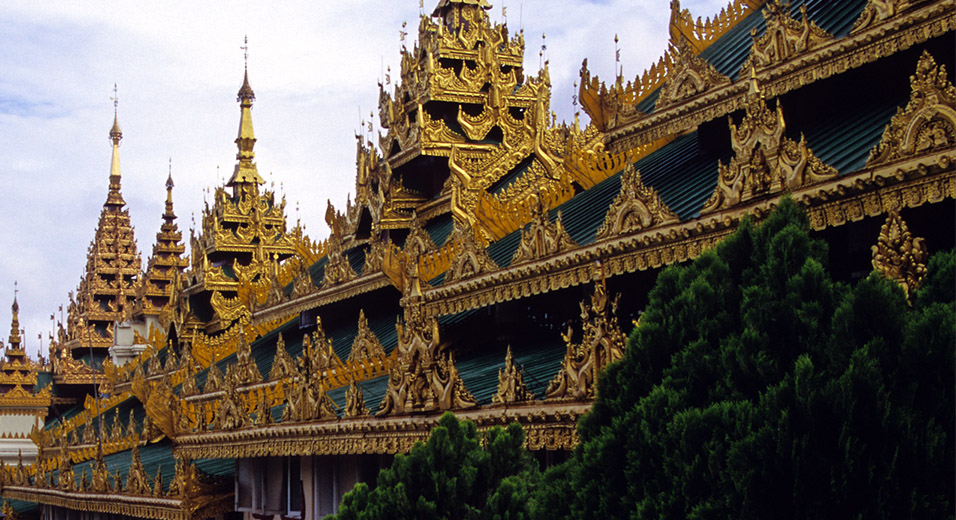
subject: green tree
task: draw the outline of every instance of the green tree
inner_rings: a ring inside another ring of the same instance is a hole
[[[539,478],[537,463],[523,445],[525,432],[516,422],[505,428],[496,427],[484,433],[483,444],[474,424],[469,421],[460,421],[450,412],[443,415],[426,443],[417,442],[408,455],[397,455],[391,467],[380,471],[374,490],[362,482],[345,495],[338,514],[327,519],[351,520],[399,519],[523,520],[529,518],[530,496]]]
[[[833,281],[826,270],[827,244],[810,237],[806,215],[795,202],[786,198],[759,227],[746,218],[732,236],[688,265],[666,268],[658,277],[640,326],[631,334],[624,361],[612,366],[600,377],[598,401],[579,426],[583,445],[566,465],[549,471],[535,497],[536,518],[919,518],[952,515],[954,419],[954,254],[936,254],[911,306],[897,285],[875,274],[850,287]]]

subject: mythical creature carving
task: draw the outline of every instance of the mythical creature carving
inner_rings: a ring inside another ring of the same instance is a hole
[[[741,68],[741,75],[751,68],[759,70],[781,63],[793,57],[807,52],[830,43],[834,37],[807,19],[807,8],[805,3],[800,8],[802,19],[798,20],[791,15],[789,1],[770,0],[762,13],[766,21],[766,31],[758,38],[755,27],[751,33],[753,42],[750,55]]]
[[[511,265],[516,265],[565,252],[578,246],[566,232],[561,222],[561,215],[560,210],[554,222],[550,220],[547,209],[544,205],[539,203],[534,212],[532,220],[528,227],[522,230],[521,242],[512,259]]]
[[[612,201],[604,221],[595,236],[599,240],[629,234],[658,225],[662,225],[679,222],[679,217],[664,204],[656,190],[643,184],[641,180],[640,172],[636,171],[632,163],[627,163],[621,177],[621,187],[618,196]]]
[[[952,151],[956,142],[956,87],[949,81],[945,65],[937,65],[934,58],[925,50],[919,60],[915,74],[910,77],[911,89],[910,99],[905,108],[899,108],[884,131],[880,142],[871,152],[866,167],[882,165],[913,156],[943,150]]]
[[[345,417],[355,417],[366,416],[370,414],[370,412],[366,406],[363,393],[360,387],[353,381],[348,388],[346,394]]]
[[[885,222],[881,228],[877,244],[872,247],[872,264],[875,270],[885,277],[898,283],[909,298],[912,292],[918,288],[923,277],[927,273],[926,262],[928,254],[924,239],[919,237],[913,237],[901,215],[895,210],[889,213]]]
[[[597,393],[596,384],[600,373],[608,365],[623,358],[626,338],[618,323],[616,313],[619,296],[610,301],[607,294],[603,268],[598,262],[594,292],[589,307],[583,300],[580,304],[583,327],[583,337],[581,343],[574,343],[572,339],[573,332],[570,325],[567,334],[561,334],[568,348],[558,373],[550,383],[546,392],[546,399],[561,399],[582,400],[595,398]]]
[[[499,382],[497,394],[492,398],[492,403],[497,404],[507,404],[519,402],[530,401],[534,399],[536,395],[529,391],[523,379],[522,372],[515,363],[510,344],[507,349],[505,361],[505,366],[499,370]]]
[[[674,58],[667,80],[661,88],[654,110],[659,110],[678,103],[684,100],[701,94],[720,86],[728,85],[732,82],[728,77],[720,73],[709,63],[705,60],[696,56],[686,38],[680,36],[675,44],[671,45],[670,53]]]
[[[838,173],[836,169],[820,161],[811,151],[802,135],[799,142],[784,137],[785,127],[781,103],[777,101],[776,110],[768,108],[751,68],[751,87],[746,107],[746,114],[739,126],[734,125],[732,118],[728,118],[731,135],[731,144],[736,156],[726,165],[718,163],[718,182],[714,193],[700,211],[704,214],[735,206],[740,203],[757,197],[778,193],[836,177]]]

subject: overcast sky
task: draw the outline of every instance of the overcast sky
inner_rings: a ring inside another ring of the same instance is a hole
[[[175,185],[174,202],[187,245],[193,215],[200,216],[205,189],[221,184],[231,173],[235,160],[239,109],[235,99],[243,73],[242,37],[249,38],[249,78],[257,98],[253,111],[259,173],[287,196],[290,224],[299,216],[310,236],[323,239],[328,233],[323,217],[327,198],[341,210],[354,187],[355,133],[374,110],[377,119],[378,83],[389,65],[397,81],[402,21],[408,21],[409,47],[417,36],[419,5],[413,0],[373,0],[256,2],[46,2],[5,0],[0,6],[0,220],[0,337],[7,338],[15,279],[19,284],[20,319],[30,353],[46,351],[54,314],[80,280],[108,185],[113,84],[118,84],[123,192],[145,264],[161,222],[170,157]],[[536,74],[544,32],[553,88],[552,107],[560,120],[573,120],[572,97],[582,59],[588,58],[590,71],[608,80],[614,71],[614,33],[619,34],[624,78],[631,78],[658,59],[666,47],[670,0],[508,0],[505,4],[512,34],[523,27],[526,43],[525,73]],[[694,16],[714,16],[727,1],[683,0]],[[502,1],[492,1],[491,19],[502,20]],[[429,12],[437,0],[424,3]]]

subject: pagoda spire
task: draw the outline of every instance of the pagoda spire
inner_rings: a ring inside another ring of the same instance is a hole
[[[17,282],[15,282],[15,292],[12,308],[11,329],[8,341],[9,350],[22,351],[21,343],[20,328],[18,317],[19,306],[17,299],[17,294],[18,290],[17,286]]]
[[[254,134],[251,113],[252,106],[255,99],[255,95],[250,85],[248,77],[248,39],[246,36],[245,45],[241,47],[244,51],[245,67],[243,83],[236,96],[241,108],[241,115],[238,136],[235,142],[238,147],[237,162],[234,172],[227,185],[233,187],[238,184],[264,184],[264,181],[258,173],[256,165],[253,161],[255,155],[253,150],[256,139]]]
[[[140,288],[141,292],[138,294],[136,314],[158,315],[164,306],[170,301],[173,281],[178,274],[183,272],[188,265],[188,260],[182,257],[185,251],[185,246],[182,242],[182,235],[175,222],[177,217],[174,211],[172,195],[174,184],[171,174],[171,157],[169,163],[169,174],[165,184],[167,193],[164,213],[162,215],[163,223],[157,235],[144,276],[144,281]]]
[[[119,144],[123,135],[118,123],[118,102],[117,87],[114,82],[114,93],[111,98],[114,104],[114,122],[109,134],[110,139],[112,143],[112,156],[109,183],[109,191],[107,200],[104,206],[120,209],[126,204],[121,194],[121,174],[119,152]]]

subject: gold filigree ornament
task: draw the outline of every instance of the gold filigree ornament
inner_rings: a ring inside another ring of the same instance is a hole
[[[895,210],[889,213],[885,222],[882,226],[876,245],[872,246],[872,264],[875,270],[885,277],[898,283],[902,288],[908,299],[913,291],[918,288],[923,277],[927,273],[926,262],[928,254],[924,239],[919,237],[913,237],[901,215]]]
[[[419,312],[406,312],[406,324],[396,324],[399,340],[397,361],[390,373],[386,394],[376,415],[382,416],[406,414],[411,412],[462,409],[476,406],[477,402],[465,387],[455,366],[453,356],[441,349],[438,324],[434,318],[426,322]]]
[[[151,494],[151,489],[148,482],[148,478],[140,458],[138,448],[134,446],[131,451],[132,459],[127,475],[127,479],[124,491],[126,494],[141,495],[146,495]]]
[[[458,246],[444,280],[445,284],[461,280],[496,270],[498,266],[488,255],[485,244],[476,235],[474,230],[461,227],[457,227],[452,236],[448,240]]]
[[[753,42],[750,54],[741,68],[741,76],[749,69],[763,70],[828,44],[835,38],[814,23],[808,20],[806,4],[802,4],[800,8],[802,19],[798,20],[792,16],[789,1],[769,0],[762,13],[766,22],[766,30],[759,38],[755,27],[751,32]]]
[[[505,366],[499,370],[499,383],[497,393],[492,399],[492,404],[509,404],[534,400],[535,396],[534,393],[529,391],[524,381],[522,373],[519,367],[515,364],[514,359],[510,345],[507,349],[505,360]]]
[[[869,0],[851,29],[850,34],[857,34],[894,17],[900,13],[908,9],[918,2],[914,2],[910,0]]]
[[[347,361],[354,362],[367,359],[382,358],[386,356],[383,346],[376,336],[369,327],[368,321],[365,315],[364,310],[360,310],[358,325],[358,331],[353,341],[352,346]]]
[[[678,216],[669,209],[654,189],[642,183],[640,173],[634,167],[633,163],[628,163],[623,170],[621,178],[621,187],[618,196],[612,201],[604,221],[596,234],[596,238],[600,240],[633,233],[655,226],[679,222]]]
[[[370,415],[370,412],[366,406],[363,393],[360,387],[353,381],[348,388],[346,395],[345,417],[358,417]]]
[[[277,381],[293,377],[296,372],[295,362],[286,350],[285,343],[283,336],[279,334],[276,341],[276,349],[268,378],[271,381]]]
[[[547,209],[540,203],[534,213],[532,221],[528,227],[522,230],[520,245],[514,254],[511,262],[512,266],[537,260],[546,257],[562,253],[577,247],[577,245],[566,232],[561,222],[561,214],[559,210],[554,223],[550,220]]]
[[[701,209],[701,215],[729,208],[755,198],[776,194],[814,183],[834,178],[838,175],[837,170],[819,160],[808,147],[802,134],[799,142],[784,137],[785,125],[781,103],[777,102],[775,111],[770,109],[764,99],[753,69],[751,69],[751,85],[746,107],[746,114],[739,126],[734,125],[732,118],[728,118],[734,155],[729,164],[718,163],[718,182],[714,193]]]
[[[595,289],[588,307],[584,301],[580,303],[583,328],[583,337],[581,343],[573,343],[572,338],[573,332],[570,325],[567,334],[561,334],[568,348],[558,373],[550,383],[546,392],[546,399],[584,400],[597,398],[597,381],[600,373],[611,363],[623,358],[626,338],[619,325],[616,314],[619,295],[609,302],[602,265],[597,263]]]
[[[227,376],[222,395],[219,400],[219,406],[211,425],[211,429],[229,431],[252,426],[252,420],[245,408],[245,404],[236,387],[234,378]]]
[[[938,65],[928,52],[924,51],[919,60],[915,74],[910,77],[911,91],[910,99],[905,108],[899,108],[884,131],[880,142],[871,152],[866,166],[871,167],[885,164],[908,158],[918,154],[925,154],[945,150],[951,151],[956,143],[956,89],[948,77],[945,65]]]
[[[672,43],[670,53],[675,57],[666,81],[662,87],[655,105],[655,110],[659,110],[699,95],[718,87],[731,84],[731,80],[726,76],[718,72],[710,63],[694,54],[689,42],[682,37],[677,40],[676,44]]]

